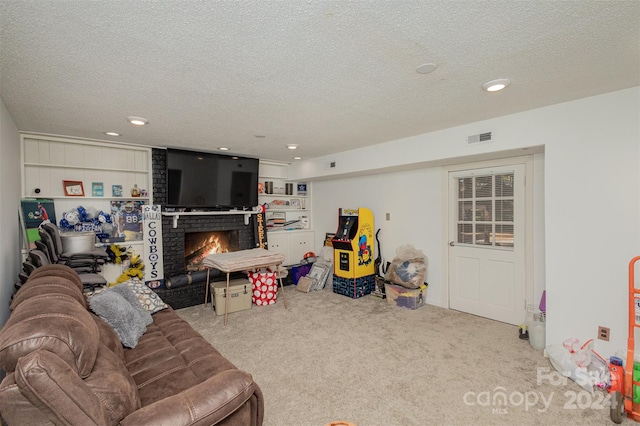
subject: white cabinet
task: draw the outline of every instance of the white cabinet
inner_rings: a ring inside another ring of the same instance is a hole
[[[284,265],[286,266],[299,264],[306,253],[314,251],[315,242],[314,241],[314,231],[308,230],[300,230],[302,231],[274,232],[269,232],[267,237],[269,245],[269,250],[283,254],[285,257]]]
[[[298,264],[303,258],[306,253],[314,251],[314,231],[301,231],[299,232],[290,234],[288,239],[289,247],[289,258],[292,262],[292,264]]]
[[[284,264],[289,265],[290,263],[288,257],[289,252],[289,248],[288,235],[283,232],[279,233],[267,233],[268,243],[268,250],[282,254],[285,256],[285,260]]]

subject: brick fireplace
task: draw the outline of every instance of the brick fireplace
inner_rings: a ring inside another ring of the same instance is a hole
[[[186,273],[185,259],[187,254],[185,250],[185,241],[204,234],[210,235],[214,232],[224,231],[221,235],[226,235],[231,241],[231,247],[228,251],[251,249],[256,247],[256,240],[254,234],[254,224],[255,216],[252,217],[248,225],[244,225],[244,215],[205,215],[201,216],[182,216],[177,222],[177,227],[173,229],[173,218],[169,216],[163,216],[163,258],[165,279]],[[192,254],[198,250],[191,247],[187,250]]]

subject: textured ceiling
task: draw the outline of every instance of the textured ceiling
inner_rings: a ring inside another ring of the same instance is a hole
[[[0,1],[0,95],[20,130],[151,145],[214,151],[224,145],[234,153],[290,162],[294,154],[310,158],[589,96],[640,85],[640,1],[475,1],[379,0],[357,1],[90,1]],[[496,78],[510,78],[513,84],[499,93],[482,92],[481,83]],[[125,122],[128,115],[145,116],[150,124],[140,129]],[[429,61],[439,66],[432,74],[418,74],[415,68]],[[104,135],[105,130],[122,133],[118,139]],[[295,153],[285,148],[286,143],[301,145]]]

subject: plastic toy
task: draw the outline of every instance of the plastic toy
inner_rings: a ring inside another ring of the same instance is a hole
[[[622,367],[615,364],[610,365],[611,379],[611,384],[609,390],[611,396],[610,415],[613,422],[617,424],[621,424],[623,411],[626,412],[627,417],[636,421],[640,421],[640,400],[637,395],[640,395],[640,372],[635,371],[634,353],[635,347],[635,334],[636,328],[640,328],[640,289],[635,286],[635,263],[640,260],[640,256],[636,256],[629,262],[628,269],[628,316],[628,344],[626,361],[624,365],[624,375],[621,380],[618,368]],[[616,381],[614,387],[614,372],[616,375]],[[633,397],[636,392],[636,398]]]

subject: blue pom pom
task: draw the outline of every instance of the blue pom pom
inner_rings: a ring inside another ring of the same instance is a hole
[[[77,210],[78,210],[80,222],[86,222],[89,220],[88,215],[85,208],[81,206],[78,206]]]

